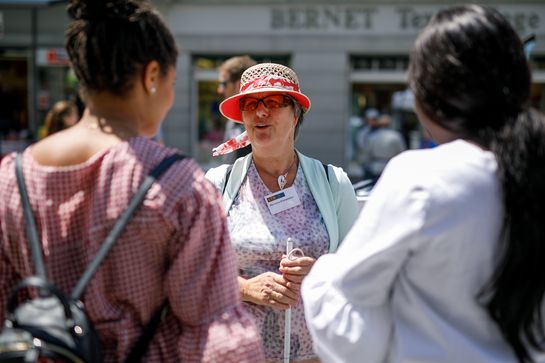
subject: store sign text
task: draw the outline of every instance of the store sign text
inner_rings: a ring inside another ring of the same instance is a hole
[[[284,28],[291,29],[303,29],[307,30],[320,29],[329,29],[340,28],[348,30],[365,29],[369,29],[373,28],[373,15],[377,10],[373,8],[352,7],[342,8],[327,7],[323,8],[314,7],[310,8],[272,8],[272,18],[271,27],[274,29],[280,29]]]
[[[385,9],[374,7],[327,6],[323,7],[275,7],[271,9],[271,28],[275,30],[296,30],[301,31],[326,30],[355,31],[366,31],[387,29],[397,31],[420,30],[429,22],[435,11],[410,7],[404,7],[394,8],[384,14],[380,13]],[[522,10],[518,11],[502,11],[503,15],[509,20],[519,33],[525,34],[538,30],[541,25],[541,14],[530,11]]]

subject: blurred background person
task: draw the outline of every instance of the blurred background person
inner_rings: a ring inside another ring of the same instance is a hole
[[[39,139],[49,136],[59,131],[63,130],[76,124],[79,119],[78,110],[75,103],[62,100],[55,103],[53,106],[48,112],[45,119],[43,127],[39,131]]]
[[[81,120],[74,126],[54,134],[27,148],[23,155],[23,169],[27,182],[29,197],[39,229],[48,276],[64,291],[70,291],[145,178],[165,157],[179,152],[151,140],[173,103],[178,51],[172,34],[157,11],[146,1],[122,0],[103,1],[89,0],[70,0],[68,12],[72,19],[66,33],[66,49],[79,81],[87,108]],[[194,160],[186,158],[177,162],[158,179],[87,287],[82,300],[101,340],[105,362],[123,362],[155,312],[167,300],[168,311],[156,330],[143,362],[263,362],[261,342],[250,315],[243,308],[238,291],[236,262],[219,196]],[[0,301],[6,301],[8,292],[20,278],[33,275],[14,170],[15,155],[11,154],[0,163]],[[3,303],[0,307],[0,320],[5,319],[5,307]]]
[[[543,320],[545,287],[545,223],[545,119],[530,107],[531,72],[520,39],[506,18],[495,9],[472,5],[441,9],[418,37],[410,59],[409,84],[415,96],[416,112],[421,123],[439,145],[431,149],[408,151],[393,159],[386,168],[356,223],[337,253],[321,257],[303,283],[303,295],[308,323],[311,328],[318,353],[324,362],[520,362],[545,362],[545,325]]]
[[[360,161],[364,172],[363,179],[371,179],[375,181],[379,178],[389,160],[406,149],[406,145],[401,134],[397,131],[390,128],[392,118],[388,115],[379,115],[375,109],[366,112],[366,117],[368,125],[364,135],[360,138]]]
[[[293,362],[317,362],[303,314],[303,307],[300,298],[300,284],[318,256],[335,251],[357,217],[358,208],[352,184],[342,169],[332,165],[326,166],[318,160],[307,157],[295,149],[295,141],[306,113],[311,106],[310,99],[301,92],[298,78],[293,70],[280,64],[262,63],[249,68],[242,75],[240,93],[223,101],[219,108],[224,116],[244,125],[252,145],[252,153],[236,160],[232,166],[225,165],[209,170],[206,175],[223,193],[224,207],[228,214],[229,230],[238,259],[240,293],[247,309],[252,313],[260,329],[268,362],[281,362],[284,351],[284,311],[292,306],[291,342],[290,357]],[[294,240],[294,246],[303,250],[305,256],[290,260],[285,255],[287,238]]]
[[[355,136],[354,134],[355,152],[355,158],[357,161],[359,168],[361,168],[361,179],[366,180],[365,172],[364,168],[365,160],[365,152],[364,147],[368,144],[368,140],[371,130],[371,125],[374,121],[379,119],[380,113],[376,108],[372,107],[366,109],[361,118],[361,126],[358,127]]]
[[[240,88],[240,78],[245,70],[256,64],[256,61],[247,55],[232,57],[224,61],[218,68],[218,85],[217,94],[221,97],[222,101],[238,93]],[[243,125],[228,119],[227,118],[225,125],[225,132],[223,138],[224,141],[234,138],[244,132],[245,130]],[[223,155],[221,160],[225,163],[231,164],[238,158],[246,155],[251,152],[251,144],[239,149],[234,152]]]

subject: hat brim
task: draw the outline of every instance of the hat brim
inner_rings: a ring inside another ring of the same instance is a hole
[[[302,107],[305,114],[310,109],[311,105],[310,99],[305,95],[299,92],[269,87],[271,88],[261,88],[237,94],[226,99],[219,106],[220,111],[223,116],[235,122],[243,123],[242,115],[239,104],[239,99],[251,94],[268,92],[273,93],[279,93],[288,95],[295,99]]]

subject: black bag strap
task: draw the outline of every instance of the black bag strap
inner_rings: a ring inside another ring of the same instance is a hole
[[[327,165],[322,163],[322,165],[326,174],[327,180],[329,184],[329,182],[330,180],[328,171],[328,167]]]
[[[230,164],[227,168],[224,182],[222,192],[221,194],[223,195],[225,191],[233,166],[233,164]]]
[[[169,300],[165,299],[161,306],[155,311],[151,318],[149,322],[144,328],[142,332],[136,341],[133,345],[126,358],[124,363],[140,363],[146,352],[160,323],[163,319],[168,309],[168,301]]]
[[[21,200],[26,227],[26,232],[34,266],[36,271],[36,275],[46,281],[47,281],[47,276],[44,263],[40,243],[39,245],[37,230],[28,195],[22,170],[22,154],[17,152],[15,161],[16,177]]]

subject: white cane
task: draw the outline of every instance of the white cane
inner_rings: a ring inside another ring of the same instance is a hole
[[[290,353],[291,331],[291,307],[285,311],[284,341],[284,356],[283,363],[290,363]],[[299,257],[305,256],[302,250],[298,248],[293,249],[293,242],[291,238],[288,238],[286,244],[286,254],[289,260],[293,260]]]

